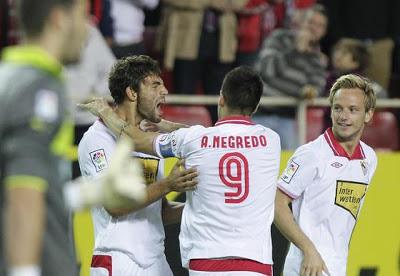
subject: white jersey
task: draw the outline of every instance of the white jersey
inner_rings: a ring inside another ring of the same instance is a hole
[[[372,148],[361,142],[357,146],[352,156],[348,156],[344,149],[334,137],[330,128],[325,133],[312,142],[298,148],[288,163],[287,167],[278,182],[278,188],[293,199],[292,204],[293,213],[297,223],[305,234],[311,239],[327,265],[330,275],[345,276],[349,244],[352,232],[354,228],[370,182],[375,171],[377,163],[376,155]],[[303,257],[301,251],[291,243],[285,264],[284,275],[298,275]]]
[[[179,158],[184,158],[186,167],[195,167],[199,173],[197,189],[187,193],[186,204],[183,211],[180,236],[180,244],[183,266],[187,267],[190,259],[205,259],[231,257],[236,257],[254,260],[264,264],[272,264],[272,249],[270,229],[274,214],[274,202],[280,159],[280,140],[278,135],[273,131],[260,125],[256,125],[250,121],[249,117],[237,116],[224,118],[213,127],[206,128],[201,126],[195,126],[178,130],[171,133],[158,136],[155,140],[154,147],[160,157],[175,156]]]
[[[161,210],[162,200],[159,200],[140,210],[114,219],[103,207],[97,207],[92,209],[92,214],[94,226],[95,242],[95,251],[103,252],[116,251],[127,254],[132,260],[143,267],[147,267],[153,264],[160,255],[164,254],[164,241],[165,235],[161,215]],[[79,145],[78,155],[80,168],[83,176],[97,178],[107,167],[116,145],[116,139],[112,132],[100,121],[96,121],[84,135]],[[143,165],[147,184],[154,182],[162,177],[159,172],[161,172],[163,167],[162,160],[156,157],[133,151],[132,156],[136,157]]]

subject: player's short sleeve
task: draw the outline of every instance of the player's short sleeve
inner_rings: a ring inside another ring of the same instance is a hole
[[[79,144],[78,149],[78,157],[79,165],[81,172],[82,176],[88,177],[96,179],[103,173],[107,170],[112,155],[115,149],[115,142],[111,136],[107,136],[102,133],[91,132],[84,136]]]
[[[300,147],[289,160],[286,167],[283,172],[278,181],[278,188],[283,192],[293,199],[295,199],[300,196],[304,191],[314,180],[318,175],[318,161],[315,155],[309,148],[305,147]]]
[[[63,108],[60,102],[59,94],[53,90],[35,87],[31,87],[32,92],[21,93],[21,96],[16,99],[11,106],[5,108],[14,110],[10,114],[8,126],[2,138],[2,146],[5,160],[4,165],[4,174],[5,182],[7,187],[20,186],[26,186],[39,190],[46,190],[49,183],[54,182],[54,171],[48,168],[54,167],[54,154],[51,149],[51,145],[62,122],[63,118]]]
[[[190,146],[188,142],[190,141],[192,134],[196,133],[196,129],[200,127],[197,126],[187,128],[182,128],[173,132],[159,135],[155,138],[153,146],[154,150],[160,158],[176,157],[180,158],[184,158],[184,153],[187,149],[186,147]]]

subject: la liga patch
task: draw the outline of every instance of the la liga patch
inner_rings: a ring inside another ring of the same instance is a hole
[[[292,160],[288,166],[286,168],[281,177],[281,179],[285,182],[289,184],[293,177],[297,171],[299,167],[299,165],[295,162]]]
[[[104,149],[100,149],[90,152],[90,157],[93,164],[95,166],[96,172],[99,172],[107,168],[108,168],[108,166],[107,159],[105,154]]]

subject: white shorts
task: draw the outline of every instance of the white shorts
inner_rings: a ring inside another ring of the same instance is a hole
[[[173,276],[172,272],[164,254],[159,257],[159,259],[150,266],[146,268],[141,267],[124,253],[115,251],[105,253],[95,252],[92,258],[92,264],[90,270],[90,275],[93,276]]]

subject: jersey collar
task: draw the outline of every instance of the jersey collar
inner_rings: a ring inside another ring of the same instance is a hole
[[[250,116],[238,115],[234,116],[226,116],[216,122],[215,126],[218,126],[224,124],[238,124],[251,125],[255,125],[255,123],[251,120]]]
[[[350,160],[362,159],[366,158],[362,148],[360,143],[358,143],[351,157],[349,155],[335,138],[333,132],[331,128],[329,128],[324,132],[324,137],[328,144],[331,148],[335,155],[336,156],[344,157]]]
[[[37,46],[31,45],[25,45],[21,46],[16,46],[8,47],[3,50],[2,56],[3,60],[7,62],[11,62],[19,64],[28,65],[35,67],[39,69],[47,72],[58,78],[62,79],[62,71],[63,67],[61,63],[54,58],[41,48]]]

